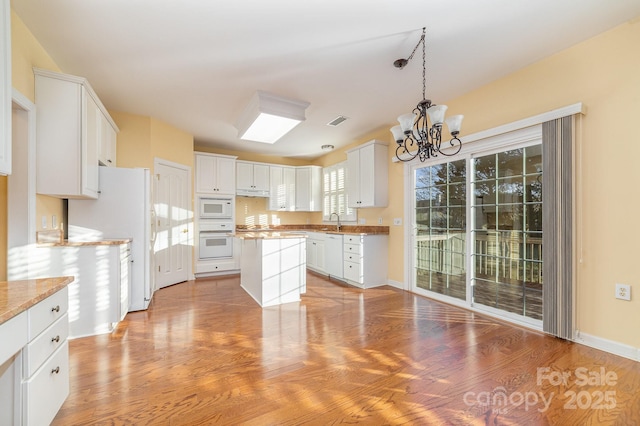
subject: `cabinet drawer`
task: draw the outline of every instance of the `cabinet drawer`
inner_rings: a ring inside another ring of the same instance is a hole
[[[362,237],[360,236],[348,235],[344,235],[344,243],[347,244],[361,244],[362,242]]]
[[[349,253],[358,254],[360,253],[361,244],[351,244],[345,243],[344,246],[344,251],[345,255]]]
[[[29,331],[28,340],[31,341],[54,322],[65,314],[68,309],[68,291],[66,286],[65,288],[50,296],[29,309],[28,311],[29,319]]]
[[[343,274],[345,279],[358,283],[363,283],[363,275],[361,265],[353,262],[345,261],[344,264],[344,270]]]
[[[10,319],[0,325],[0,353],[0,366],[18,352],[27,342],[28,319],[27,312],[25,311]]]
[[[67,340],[69,328],[68,317],[66,313],[26,346],[23,351],[24,357],[24,377],[27,378],[31,377],[47,358]]]
[[[360,264],[361,263],[361,257],[362,257],[359,253],[345,252],[344,255],[344,261],[348,261],[354,263]]]
[[[69,362],[68,341],[64,341],[63,343],[45,363],[29,380],[23,382],[23,416],[24,424],[31,425],[45,425],[50,424],[65,400],[69,393]]]

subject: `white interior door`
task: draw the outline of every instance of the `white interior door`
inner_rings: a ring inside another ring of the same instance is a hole
[[[190,203],[190,181],[191,171],[189,167],[163,160],[156,159],[154,167],[155,177],[154,205],[156,217],[156,236],[154,245],[155,269],[157,287],[161,288],[188,280],[190,271],[192,246],[193,215]]]

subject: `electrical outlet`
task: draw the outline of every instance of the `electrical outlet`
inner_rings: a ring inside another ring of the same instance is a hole
[[[615,288],[615,295],[616,299],[618,299],[630,301],[631,299],[631,286],[629,285],[616,283]]]
[[[383,219],[384,218],[380,217],[378,219],[378,224],[381,225],[383,224]]]
[[[56,215],[52,215],[51,223],[51,227],[52,229],[56,229],[57,227],[57,219]]]
[[[47,217],[43,215],[42,217],[41,224],[42,229],[46,229],[47,227]]]
[[[360,218],[362,219],[359,219],[359,224],[363,225],[367,222],[366,221],[364,218]]]
[[[393,220],[393,224],[396,226],[401,226],[402,224],[402,219],[400,218],[394,218]]]

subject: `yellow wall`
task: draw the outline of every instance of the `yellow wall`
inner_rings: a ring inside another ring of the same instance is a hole
[[[119,167],[131,168],[138,167],[153,169],[153,159],[151,155],[151,117],[113,111],[109,111],[112,118],[120,130],[117,135],[116,158],[116,165]]]
[[[193,168],[194,158],[193,156],[194,148],[193,136],[183,131],[151,117],[150,127],[151,149],[151,154],[153,158],[160,158],[181,164]]]
[[[141,167],[148,168],[153,171],[155,158],[161,158],[193,168],[193,135],[151,117],[110,110],[110,114],[120,131],[117,136],[117,167]]]

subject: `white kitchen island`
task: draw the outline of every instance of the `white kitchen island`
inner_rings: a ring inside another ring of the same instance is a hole
[[[258,232],[242,232],[234,235],[240,240],[241,246],[240,268],[241,272],[241,286],[261,307],[265,307],[299,301],[300,295],[306,292],[306,235],[302,233]]]

